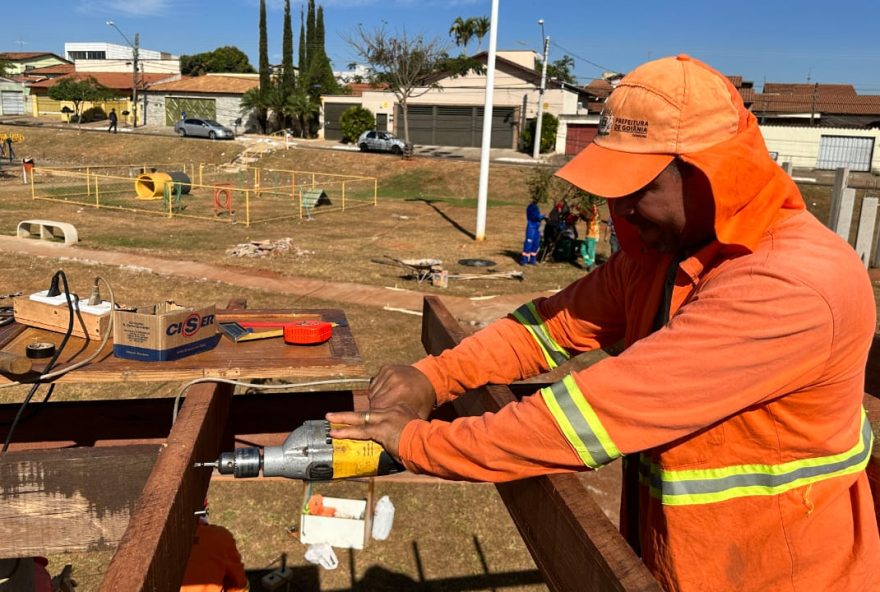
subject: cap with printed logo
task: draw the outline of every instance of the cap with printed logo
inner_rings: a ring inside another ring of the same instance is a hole
[[[608,198],[627,196],[650,183],[676,156],[700,152],[733,138],[745,128],[748,114],[737,91],[725,76],[703,63],[686,55],[665,58],[643,64],[624,77],[611,94],[600,117],[597,134],[592,143],[555,174],[591,194]]]

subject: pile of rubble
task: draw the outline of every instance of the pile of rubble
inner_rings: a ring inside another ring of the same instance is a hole
[[[272,241],[274,240],[251,241],[247,243],[239,244],[225,251],[227,256],[238,257],[246,257],[253,258],[258,257],[273,256],[287,253],[292,251],[296,256],[303,256],[313,253],[294,246],[292,238],[285,238]]]

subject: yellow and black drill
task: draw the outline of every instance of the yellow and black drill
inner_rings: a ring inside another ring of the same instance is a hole
[[[311,481],[322,481],[358,477],[365,477],[397,473],[405,469],[378,444],[372,441],[334,439],[329,436],[331,424],[324,420],[310,420],[291,432],[282,445],[261,449],[257,447],[238,448],[233,452],[223,452],[218,461],[198,463],[194,466],[217,468],[221,474],[231,474],[238,478],[249,478],[259,476],[260,472],[266,477],[278,476]]]

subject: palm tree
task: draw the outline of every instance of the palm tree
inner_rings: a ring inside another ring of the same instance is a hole
[[[297,89],[293,94],[289,95],[283,109],[284,114],[293,118],[299,123],[302,138],[310,136],[310,121],[317,117],[320,113],[320,105],[307,93],[301,89]]]
[[[461,17],[457,17],[453,22],[449,32],[458,46],[464,48],[468,45],[470,41],[475,35],[474,26],[474,22],[472,18],[464,19]]]
[[[279,129],[284,126],[284,110],[289,96],[281,81],[274,81],[271,85],[267,92],[264,93],[264,97],[265,107],[270,110],[271,115],[267,120],[273,123],[272,130]]]
[[[475,17],[467,20],[472,21],[472,31],[478,42],[478,53],[481,51],[483,39],[489,34],[491,23],[490,17]]]
[[[243,94],[240,103],[240,112],[246,121],[252,114],[256,115],[259,124],[263,133],[266,132],[267,121],[265,116],[267,107],[266,94],[260,87],[254,87]]]

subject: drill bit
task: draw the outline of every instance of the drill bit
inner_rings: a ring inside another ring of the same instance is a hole
[[[212,461],[210,462],[195,462],[194,465],[195,468],[219,468],[219,461]]]

